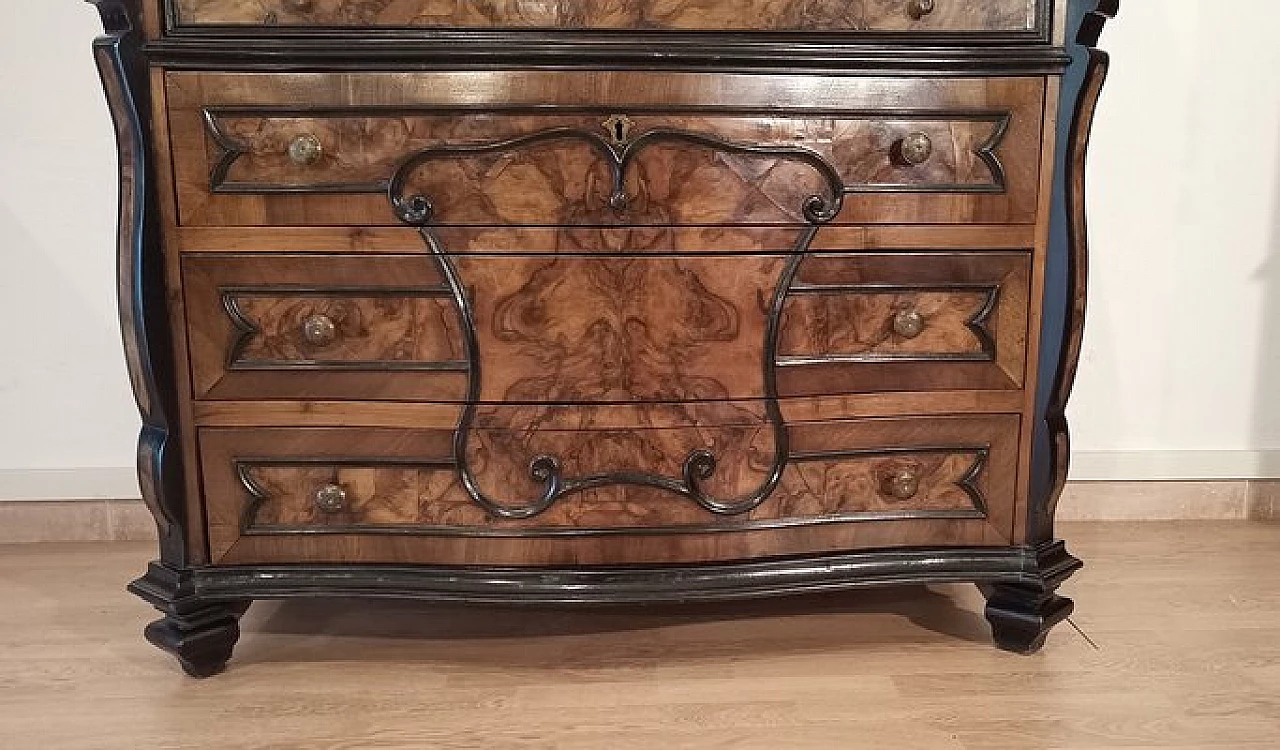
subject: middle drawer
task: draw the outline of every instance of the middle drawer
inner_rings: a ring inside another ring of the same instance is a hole
[[[1022,388],[1028,320],[1029,254],[1019,252],[821,254],[795,259],[783,253],[680,255],[540,254],[462,254],[449,259],[460,287],[451,287],[438,259],[428,255],[186,255],[183,264],[194,395],[201,399],[395,400],[548,404],[715,401],[887,391],[1005,390]]]

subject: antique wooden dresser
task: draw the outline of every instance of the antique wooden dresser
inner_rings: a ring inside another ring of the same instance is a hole
[[[130,589],[164,613],[145,633],[196,677],[218,672],[231,656],[240,616],[253,598],[344,596],[568,605],[747,598],[891,584],[969,581],[983,585],[997,645],[1032,653],[1073,605],[1054,591],[1080,564],[1054,535],[1053,516],[1069,458],[1064,410],[1078,354],[1085,286],[1084,155],[1108,59],[1095,46],[1113,0],[95,0],[108,31],[94,46],[118,136],[120,163],[119,300],[130,373],[144,422],[138,453],[142,492],[159,525],[160,557]]]

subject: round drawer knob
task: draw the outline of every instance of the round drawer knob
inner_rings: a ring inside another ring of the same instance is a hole
[[[319,512],[331,514],[341,512],[346,509],[347,494],[344,488],[337,484],[329,484],[323,486],[316,491],[314,497],[314,503]]]
[[[894,333],[903,338],[910,339],[916,338],[923,332],[925,325],[925,320],[922,314],[915,310],[909,309],[899,311],[894,315],[892,326]]]
[[[317,314],[306,317],[302,325],[302,333],[304,338],[310,345],[323,347],[332,344],[337,338],[338,331],[335,322],[329,317],[322,314]]]
[[[284,0],[284,5],[287,10],[298,13],[306,13],[311,12],[314,8],[314,0]]]
[[[918,20],[932,13],[935,9],[935,0],[909,0],[907,11],[909,16],[914,19]]]
[[[898,144],[898,150],[903,162],[909,165],[916,166],[927,162],[933,154],[933,144],[928,135],[922,132],[913,132],[901,139]]]
[[[913,498],[918,494],[920,486],[920,476],[913,470],[903,470],[889,477],[885,482],[883,488],[886,495],[898,500],[908,500]]]
[[[323,148],[318,138],[311,134],[305,134],[294,137],[290,142],[287,149],[288,157],[294,164],[301,166],[310,166],[319,161],[323,154]]]

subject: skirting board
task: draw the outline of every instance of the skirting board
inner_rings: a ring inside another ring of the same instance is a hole
[[[1280,451],[1254,450],[1208,451],[1085,451],[1077,450],[1072,453],[1070,479],[1080,481],[1181,481],[1270,479],[1280,477]]]
[[[1060,505],[1058,518],[1062,520],[1280,520],[1280,480],[1258,481],[1236,480],[1200,482],[1073,482],[1069,484]],[[134,541],[155,539],[155,529],[148,512],[140,500],[28,500],[24,501],[0,501],[0,543],[87,541]]]

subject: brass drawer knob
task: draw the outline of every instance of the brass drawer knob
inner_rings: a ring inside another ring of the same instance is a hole
[[[321,487],[315,492],[314,499],[315,506],[320,512],[330,514],[341,512],[346,509],[347,494],[344,488],[337,484],[329,484]]]
[[[925,320],[922,314],[913,309],[899,310],[894,316],[892,326],[894,333],[903,338],[912,339],[918,336],[923,332],[925,325]]]
[[[314,346],[322,347],[330,345],[337,339],[338,331],[335,322],[328,316],[321,314],[315,314],[307,317],[302,323],[302,335],[306,342]]]
[[[289,160],[299,166],[310,166],[319,161],[323,154],[323,148],[318,138],[311,134],[302,134],[292,139],[288,146],[287,152]]]
[[[907,11],[909,16],[914,19],[918,20],[932,13],[935,9],[935,0],[909,0]]]
[[[918,473],[912,470],[903,470],[889,477],[884,483],[883,490],[886,495],[898,500],[908,500],[913,498],[918,494],[920,487],[920,477]]]
[[[907,135],[898,142],[898,151],[903,161],[909,165],[916,166],[927,162],[932,155],[933,145],[929,136],[922,132],[914,132]]]

